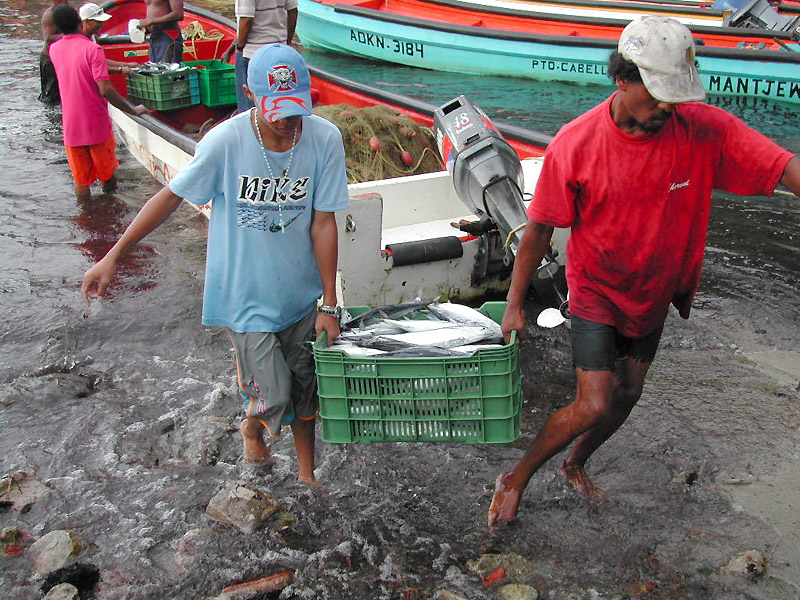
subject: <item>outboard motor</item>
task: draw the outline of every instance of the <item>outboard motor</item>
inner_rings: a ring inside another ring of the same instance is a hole
[[[795,40],[800,40],[800,18],[792,15],[786,15],[778,13],[768,0],[716,0],[711,7],[720,10],[731,11],[730,25],[735,27],[765,29],[790,33]]]
[[[523,201],[523,172],[518,156],[483,111],[462,94],[434,111],[434,129],[440,153],[453,179],[455,189],[461,200],[478,216],[487,220],[498,229],[506,241],[503,262],[510,266],[521,240],[522,226],[528,222]],[[538,323],[544,327],[553,327],[569,319],[568,304],[563,278],[556,277],[562,267],[555,260],[556,252],[551,248],[543,259],[537,273],[537,280],[534,287],[540,297],[552,295],[554,290],[558,308],[546,309]],[[552,288],[549,294],[542,294],[541,285]]]
[[[434,114],[434,129],[440,153],[452,177],[457,194],[461,199],[478,217],[490,219],[507,241],[507,252],[503,262],[510,264],[514,258],[508,252],[515,254],[521,238],[521,226],[527,222],[522,192],[523,182],[522,168],[516,153],[480,108],[462,95],[435,110]]]

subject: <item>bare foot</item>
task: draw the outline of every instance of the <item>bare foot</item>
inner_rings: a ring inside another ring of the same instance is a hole
[[[82,199],[90,196],[90,186],[82,186],[75,183],[74,186],[74,192],[75,196]]]
[[[112,175],[110,179],[104,182],[102,182],[101,186],[103,193],[108,193],[112,192],[117,189],[117,182],[116,177]]]
[[[263,432],[264,427],[260,422],[252,418],[248,418],[241,422],[240,430],[242,434],[244,446],[243,451],[243,455],[246,462],[258,465],[269,464],[271,461],[271,456],[269,448],[264,441]]]
[[[586,498],[597,501],[601,501],[605,495],[602,489],[594,485],[588,477],[583,467],[576,465],[568,465],[565,463],[561,466],[560,471],[576,491],[581,495]]]
[[[310,477],[300,476],[297,477],[297,481],[306,485],[314,489],[324,489],[324,484],[316,479],[312,474]]]
[[[494,531],[496,524],[506,524],[515,518],[521,497],[522,491],[515,488],[507,483],[507,477],[511,474],[507,472],[499,475],[496,481],[495,488],[488,514],[488,525],[490,530]]]

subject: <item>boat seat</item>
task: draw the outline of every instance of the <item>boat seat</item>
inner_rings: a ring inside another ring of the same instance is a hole
[[[381,237],[381,244],[384,248],[388,245],[424,239],[452,236],[463,238],[469,235],[450,225],[453,222],[457,222],[461,219],[473,220],[477,220],[474,215],[466,213],[465,215],[449,219],[443,219],[416,224],[401,226],[384,230]]]

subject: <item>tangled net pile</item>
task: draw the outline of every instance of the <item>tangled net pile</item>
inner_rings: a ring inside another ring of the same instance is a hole
[[[314,113],[335,124],[341,131],[345,148],[348,183],[368,181],[439,171],[443,168],[431,129],[416,123],[410,118],[387,107],[380,106],[361,108],[341,104],[315,107]]]

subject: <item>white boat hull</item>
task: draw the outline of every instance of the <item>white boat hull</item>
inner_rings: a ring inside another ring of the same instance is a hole
[[[351,204],[349,208],[336,214],[339,231],[339,266],[338,275],[339,299],[345,305],[381,306],[408,301],[418,297],[426,300],[436,298],[466,300],[504,292],[510,283],[507,273],[475,280],[475,266],[483,252],[481,239],[466,235],[449,224],[462,218],[475,220],[456,194],[450,174],[443,172],[349,185]],[[166,185],[192,158],[192,154],[174,145],[151,131],[140,122],[115,108],[109,107],[118,137],[138,161],[161,183]],[[387,245],[439,238],[456,235],[461,241],[463,256],[403,266],[394,266],[392,257],[384,251]],[[542,158],[530,158],[523,161],[526,191],[532,191],[541,166]],[[210,204],[199,208],[207,217],[210,213]]]

